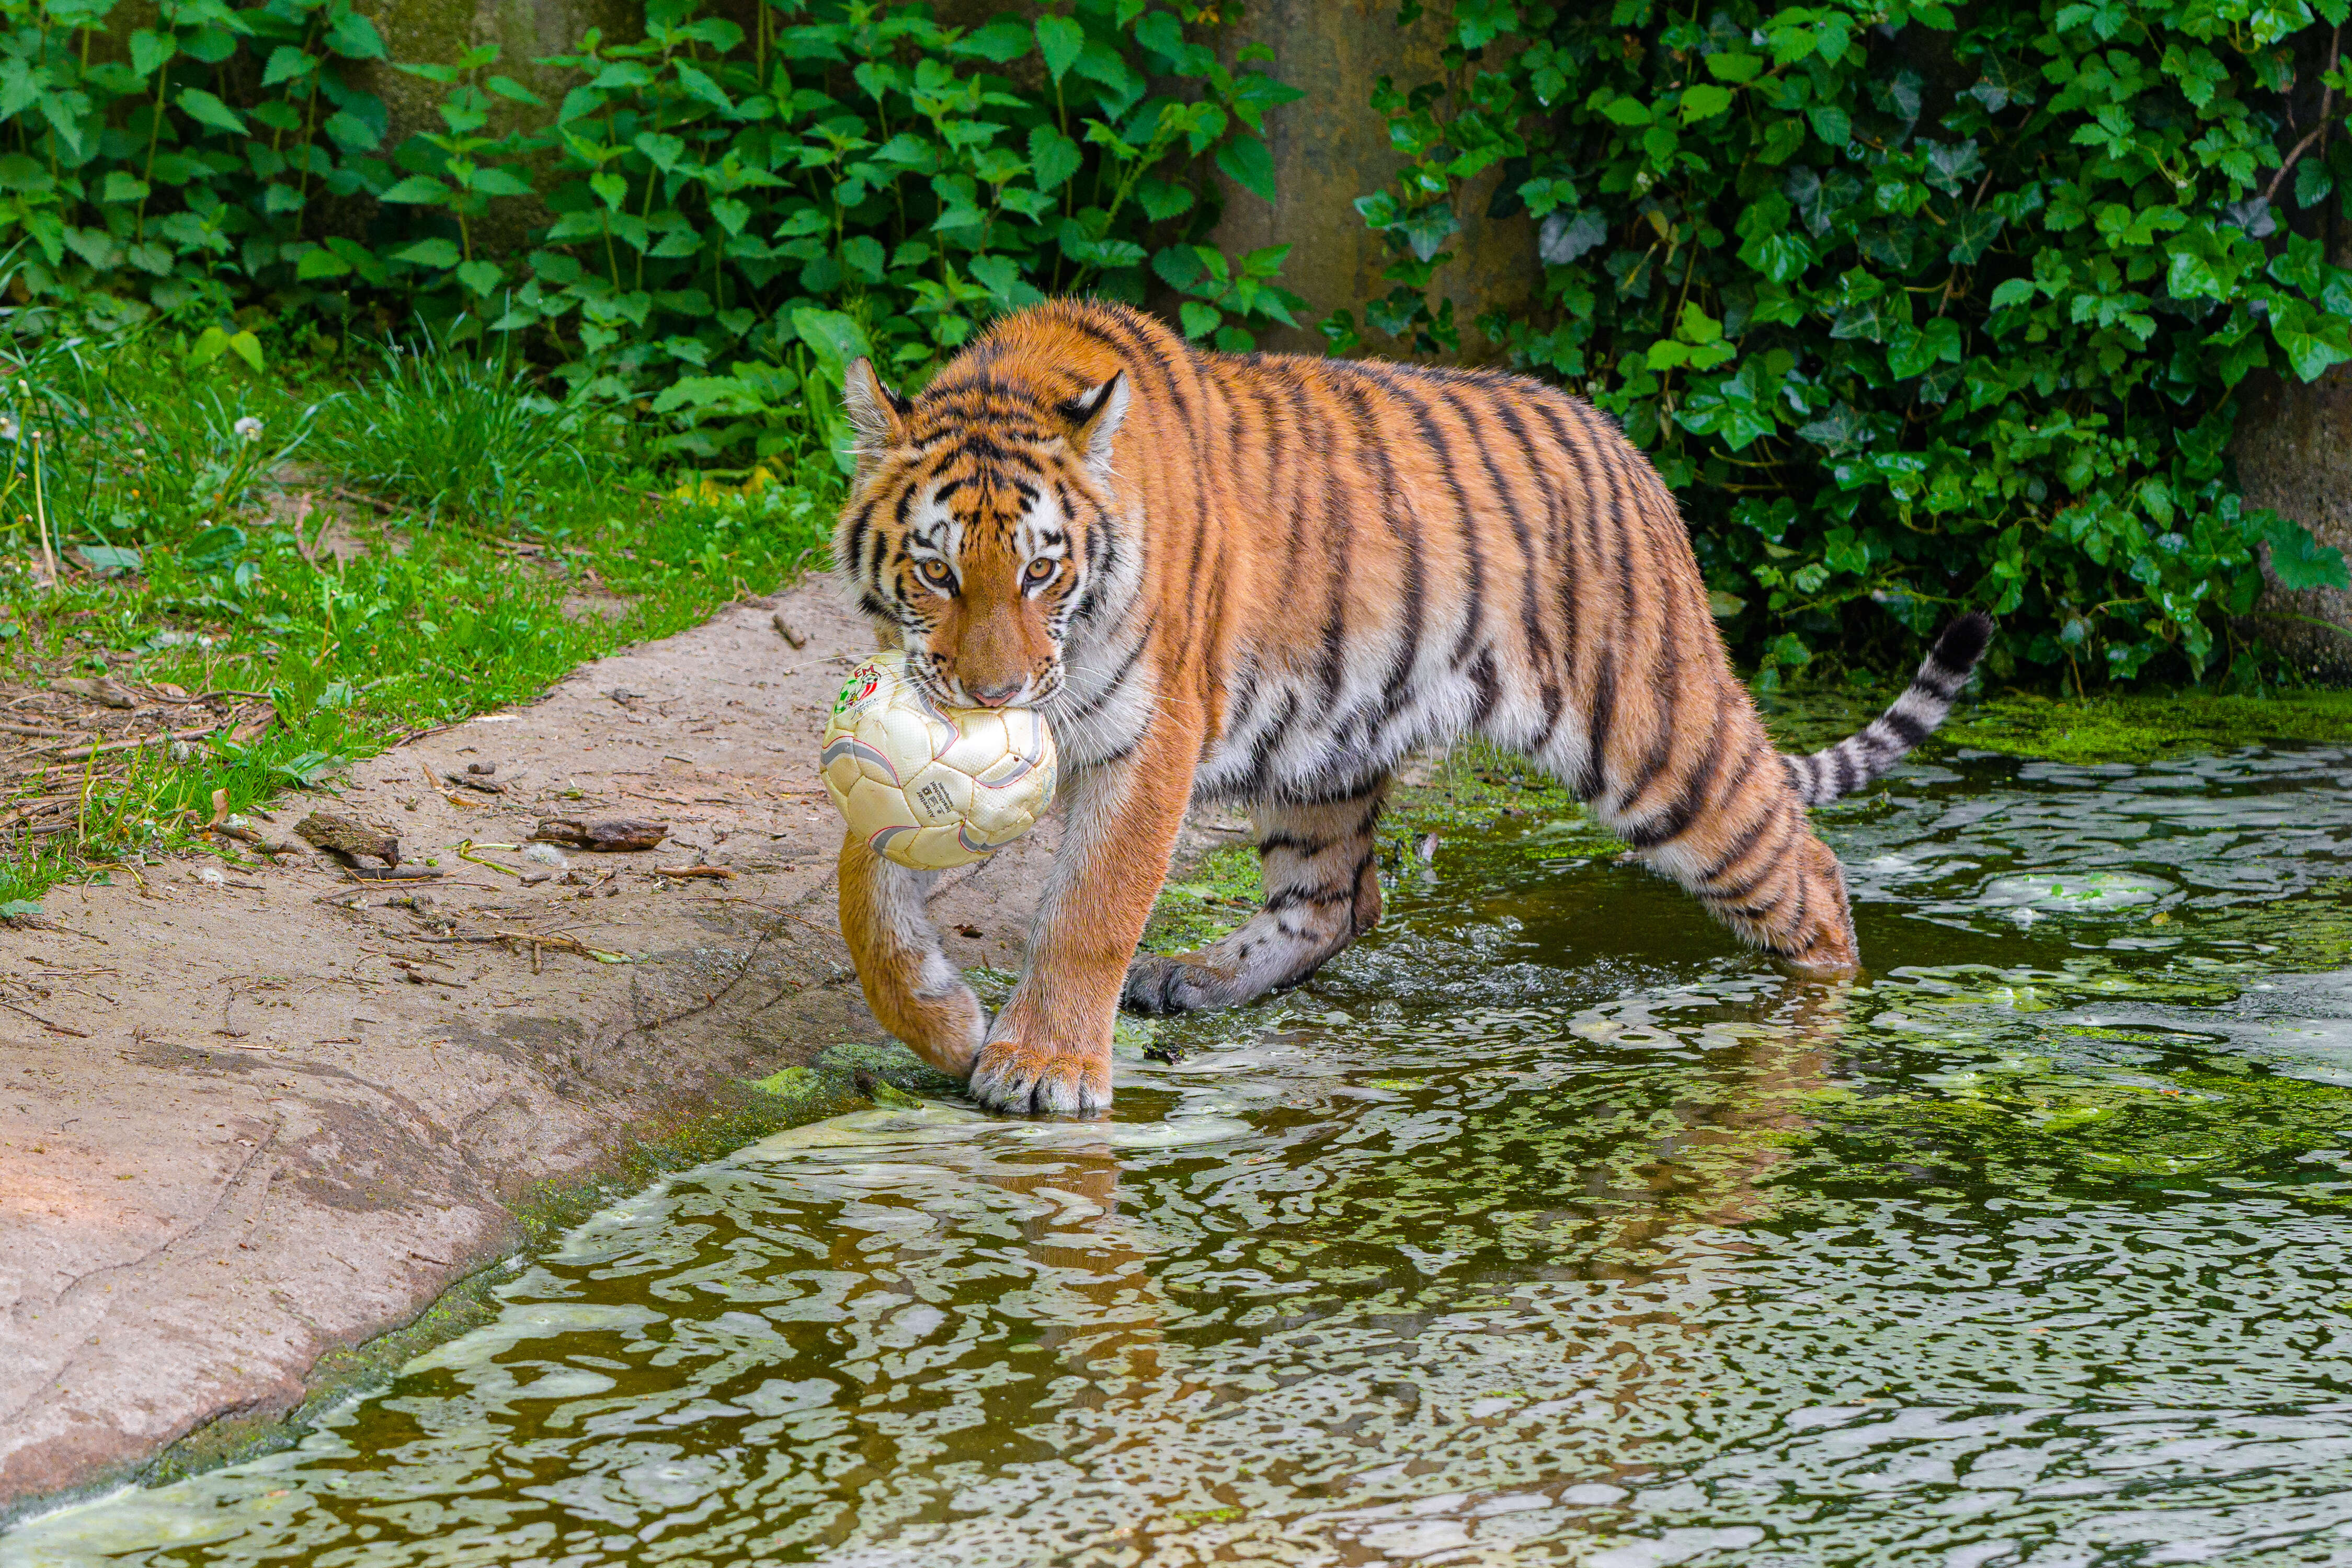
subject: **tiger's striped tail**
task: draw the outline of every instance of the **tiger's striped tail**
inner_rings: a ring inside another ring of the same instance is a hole
[[[1989,617],[1979,612],[1969,612],[1944,631],[1906,690],[1886,711],[1854,736],[1808,757],[1781,756],[1794,790],[1808,807],[1827,803],[1883,776],[1942,723],[1988,644],[1994,625]]]

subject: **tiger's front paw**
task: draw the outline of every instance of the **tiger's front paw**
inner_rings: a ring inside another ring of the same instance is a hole
[[[1112,1100],[1109,1051],[1081,1053],[1006,1039],[989,1041],[980,1050],[969,1082],[969,1094],[987,1109],[1015,1114],[1087,1114],[1108,1111]]]

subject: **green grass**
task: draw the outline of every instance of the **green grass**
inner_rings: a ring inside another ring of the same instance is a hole
[[[555,420],[525,379],[492,365],[396,366],[390,397],[382,380],[344,383],[303,365],[258,377],[232,358],[191,367],[183,345],[152,336],[106,345],[0,342],[15,436],[0,426],[0,697],[40,689],[55,677],[106,674],[135,690],[250,693],[233,712],[188,705],[168,710],[186,738],[60,763],[35,738],[0,733],[0,915],[20,914],[49,886],[192,844],[236,856],[190,831],[211,817],[215,789],[237,810],[289,786],[314,784],[406,734],[536,695],[582,662],[694,625],[730,600],[778,588],[821,557],[832,503],[824,489],[766,483],[749,495],[703,482],[690,488],[626,464],[623,428],[572,412]],[[388,408],[418,437],[399,472],[360,461],[390,426],[352,412]],[[334,510],[302,499],[390,490],[414,507],[389,517],[344,503],[357,525],[331,531]],[[433,390],[463,386],[446,401],[436,437]],[[33,432],[40,432],[40,506],[35,507]],[[269,723],[234,738],[236,718]],[[47,554],[63,569],[54,586],[45,580]]]
[[[545,493],[572,491],[606,464],[611,426],[589,410],[565,406],[540,391],[526,371],[503,356],[445,349],[430,340],[387,347],[379,373],[330,408],[319,444],[318,461],[358,487],[394,500],[431,518],[506,526],[546,513]]]

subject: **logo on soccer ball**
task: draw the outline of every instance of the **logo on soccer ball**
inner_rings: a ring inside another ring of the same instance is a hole
[[[903,653],[886,652],[870,656],[851,671],[827,724],[819,766],[829,794],[852,829],[885,857],[915,869],[943,869],[978,861],[1028,831],[1051,804],[1057,771],[1053,740],[1041,715],[1031,709],[940,709],[906,676]]]

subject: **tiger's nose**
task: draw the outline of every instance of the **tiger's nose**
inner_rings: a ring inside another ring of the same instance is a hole
[[[1023,688],[1026,681],[1015,681],[996,685],[971,685],[966,687],[967,693],[982,706],[994,707],[1004,706]]]

